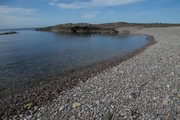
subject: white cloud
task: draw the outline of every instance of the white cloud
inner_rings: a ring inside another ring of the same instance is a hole
[[[0,14],[34,14],[37,12],[33,9],[19,7],[3,6],[0,6]]]
[[[142,1],[145,1],[143,0],[91,0],[88,2],[83,2],[75,1],[71,3],[55,2],[50,2],[49,5],[53,5],[57,6],[61,8],[68,9],[75,9],[84,8],[95,7],[99,7],[112,6],[116,6],[128,4],[134,3]]]

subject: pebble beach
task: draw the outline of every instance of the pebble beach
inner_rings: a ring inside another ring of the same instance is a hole
[[[135,27],[128,27],[126,28],[122,28],[116,29],[120,32],[124,30],[127,30],[135,34],[144,34],[153,36],[157,43],[150,46],[142,52],[138,54],[132,58],[125,61],[116,66],[109,69],[104,70],[99,74],[95,76],[91,77],[85,82],[80,82],[74,87],[66,91],[63,91],[59,97],[41,106],[35,106],[24,113],[26,114],[18,114],[11,117],[11,119],[44,120],[180,120],[180,27],[151,28],[143,28],[139,29]],[[5,116],[3,119],[7,119]]]

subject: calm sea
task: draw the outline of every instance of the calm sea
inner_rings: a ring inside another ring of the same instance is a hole
[[[143,46],[147,43],[147,36],[143,35],[119,36],[104,35],[92,34],[93,35],[87,34],[63,34],[47,32],[39,32],[32,29],[28,29],[24,30],[23,29],[19,30],[13,30],[20,34],[6,35],[0,35],[0,91],[5,90],[13,86],[14,82],[17,85],[22,85],[33,80],[37,80],[41,76],[53,75],[55,73],[59,73],[65,70],[75,69],[79,68],[113,58],[114,57],[118,57],[129,53]],[[2,29],[0,33],[4,32]],[[11,29],[7,31],[12,31]]]

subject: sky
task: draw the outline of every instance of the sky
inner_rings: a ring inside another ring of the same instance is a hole
[[[180,23],[180,0],[0,0],[0,29],[15,28],[25,28],[44,27],[58,24],[71,23],[92,23],[99,24],[97,23],[119,22],[142,23]]]

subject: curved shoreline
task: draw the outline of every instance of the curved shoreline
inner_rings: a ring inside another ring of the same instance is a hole
[[[81,81],[85,82],[87,79],[96,75],[103,71],[103,70],[111,68],[137,55],[144,51],[147,47],[156,43],[155,38],[154,40],[153,36],[147,35],[145,36],[148,36],[148,43],[144,46],[129,54],[119,58],[115,58],[92,65],[88,66],[84,68],[78,69],[74,71],[74,70],[67,72],[59,74],[55,76],[50,77],[49,80],[52,80],[53,78],[53,81],[46,81],[46,83],[42,85],[34,87],[30,89],[27,89],[24,93],[15,95],[15,96],[8,97],[3,100],[0,105],[3,106],[0,111],[3,111],[7,113],[0,113],[0,116],[8,116],[13,114],[17,114],[19,112],[25,112],[23,111],[28,109],[23,106],[31,102],[33,103],[33,106],[30,107],[37,106],[42,105],[42,104],[52,100],[55,98],[57,98],[62,92],[72,88],[78,84]]]

